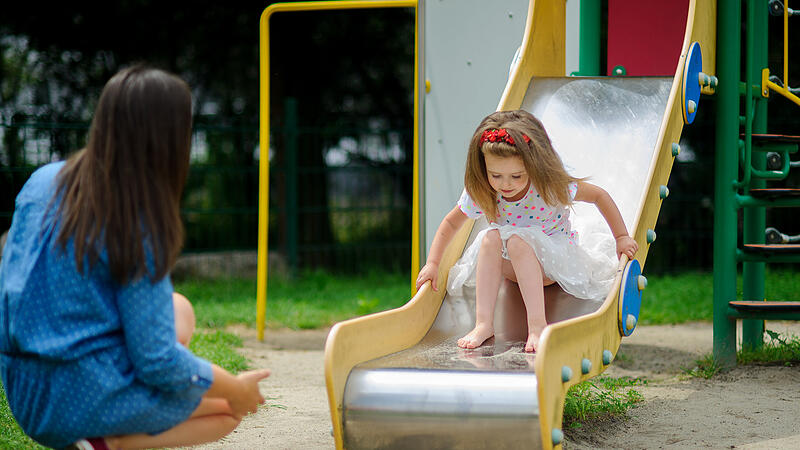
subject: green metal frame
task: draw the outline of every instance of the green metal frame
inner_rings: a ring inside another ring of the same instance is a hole
[[[717,6],[717,76],[720,81],[716,91],[717,103],[716,109],[715,192],[713,286],[713,357],[721,366],[731,366],[736,364],[736,320],[730,316],[728,302],[736,298],[737,261],[736,257],[737,237],[737,209],[735,198],[738,172],[739,98],[738,80],[741,60],[740,53],[740,22],[741,0],[720,0]]]
[[[765,239],[765,207],[800,206],[800,201],[793,199],[766,200],[753,198],[748,191],[766,187],[766,179],[784,179],[788,174],[789,168],[787,163],[780,171],[766,171],[766,151],[779,151],[788,162],[788,154],[794,150],[785,145],[773,144],[753,145],[752,135],[767,132],[767,86],[762,86],[762,73],[768,62],[768,13],[766,3],[753,0],[747,1],[744,43],[741,34],[741,16],[742,0],[719,0],[717,7],[717,75],[720,81],[717,91],[715,177],[714,294],[713,344],[715,361],[723,367],[730,367],[736,364],[736,319],[742,319],[742,346],[754,349],[763,346],[764,319],[800,320],[800,314],[793,312],[741,312],[729,307],[728,302],[736,299],[737,263],[742,262],[743,300],[764,300],[765,262],[795,262],[800,260],[797,255],[760,255],[748,254],[737,248],[738,220],[738,208],[743,210],[743,244],[763,244]],[[740,47],[745,43],[744,82],[739,81],[741,64]],[[744,111],[740,117],[740,96],[744,96]],[[744,137],[739,140],[740,128],[744,128]]]
[[[572,75],[589,76],[600,76],[601,28],[602,15],[601,12],[601,0],[583,0],[580,2],[579,25],[579,71]]]

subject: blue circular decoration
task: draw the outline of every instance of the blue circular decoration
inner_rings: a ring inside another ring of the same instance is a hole
[[[690,125],[694,120],[701,92],[701,88],[699,79],[699,75],[702,71],[702,52],[698,42],[693,42],[690,46],[686,60],[683,74],[681,95],[683,108],[682,107],[684,122]]]
[[[619,328],[624,337],[631,335],[638,321],[641,303],[641,292],[639,280],[641,273],[641,267],[638,260],[632,260],[626,267],[623,276],[620,292]]]

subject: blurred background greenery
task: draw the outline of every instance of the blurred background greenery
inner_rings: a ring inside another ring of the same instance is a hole
[[[269,1],[231,0],[227,2],[133,0],[103,4],[83,1],[53,3],[15,2],[5,5],[0,23],[0,231],[9,227],[16,193],[36,166],[65,157],[83,146],[94,104],[105,81],[120,68],[142,60],[185,77],[193,89],[195,123],[191,171],[183,203],[187,253],[256,249],[257,240],[258,162],[264,153],[258,146],[258,39],[260,15]],[[413,89],[415,13],[411,8],[322,12],[277,13],[271,19],[270,166],[270,250],[292,269],[358,273],[377,267],[387,271],[409,271],[411,250]],[[663,206],[657,226],[658,240],[647,257],[648,274],[712,270],[714,97],[706,97],[694,125],[684,128],[681,152],[668,183],[672,194]],[[797,107],[780,97],[770,100],[770,131],[782,134],[800,134]],[[786,209],[768,210],[767,224],[789,234],[799,234],[800,228]],[[771,17],[770,64],[772,71],[781,70],[780,18]],[[798,65],[791,66],[789,80],[800,80]],[[790,46],[791,56],[800,56],[800,46]],[[797,173],[787,183],[797,185]]]

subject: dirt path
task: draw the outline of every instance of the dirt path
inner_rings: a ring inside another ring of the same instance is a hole
[[[673,326],[640,326],[622,345],[619,357],[605,374],[612,376],[641,376],[649,380],[648,385],[636,387],[645,397],[643,404],[629,412],[626,418],[569,433],[564,449],[617,448],[730,448],[763,449],[800,448],[800,367],[754,366],[738,368],[709,380],[684,377],[681,368],[693,366],[696,360],[711,352],[712,342],[711,325],[705,322]],[[212,449],[248,449],[259,448],[282,449],[333,449],[333,442],[323,375],[323,347],[327,330],[297,331],[268,331],[264,343],[257,342],[253,330],[238,328],[233,330],[244,338],[245,344],[243,351],[256,367],[270,367],[274,373],[263,385],[263,391],[268,397],[268,406],[246,419],[236,432],[221,441],[197,448]],[[769,323],[769,329],[800,335],[800,323]]]

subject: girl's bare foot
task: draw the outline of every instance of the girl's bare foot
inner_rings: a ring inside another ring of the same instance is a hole
[[[525,346],[525,352],[535,352],[538,347],[539,343],[539,333],[529,333]]]
[[[475,328],[469,333],[457,341],[457,345],[461,348],[473,349],[478,347],[488,339],[494,335],[493,327],[488,325],[476,324]]]

